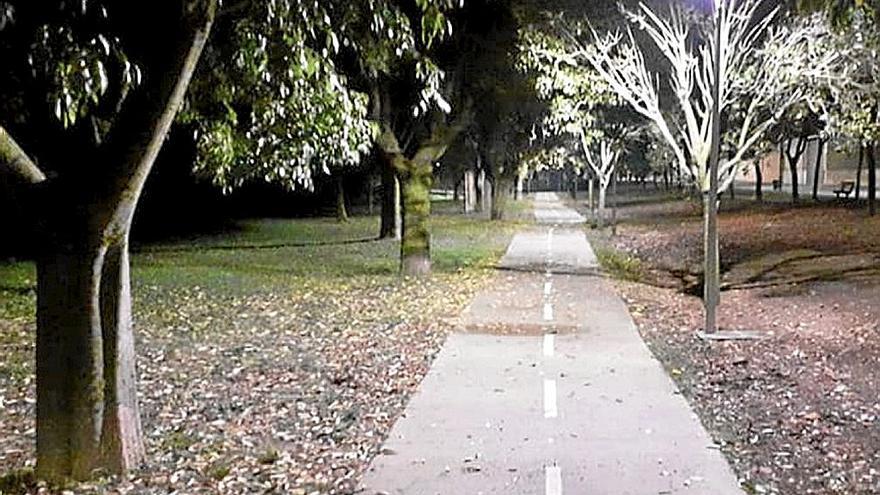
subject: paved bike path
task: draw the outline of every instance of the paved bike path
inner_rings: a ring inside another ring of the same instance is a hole
[[[423,382],[363,479],[361,493],[422,495],[509,494],[578,494],[637,495],[670,494],[742,495],[737,480],[691,409],[641,340],[625,305],[608,282],[599,275],[598,264],[586,237],[576,226],[577,213],[562,206],[552,193],[536,197],[536,217],[541,225],[516,235],[500,265],[503,269],[494,285],[476,297],[461,319],[461,332],[450,335]]]

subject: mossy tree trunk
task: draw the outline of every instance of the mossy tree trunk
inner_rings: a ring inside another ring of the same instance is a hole
[[[121,474],[143,462],[144,452],[136,392],[135,350],[132,330],[128,243],[133,214],[145,182],[183,99],[211,26],[218,4],[212,0],[179,0],[181,18],[169,23],[173,51],[166,59],[146,67],[149,78],[130,96],[89,168],[89,175],[47,179],[0,126],[0,182],[26,191],[35,199],[34,226],[41,249],[37,257],[36,405],[37,475],[44,480],[89,479],[98,470]]]
[[[400,259],[400,269],[402,275],[423,276],[431,272],[429,219],[430,213],[430,193],[433,181],[433,164],[441,159],[450,145],[469,122],[470,114],[465,112],[451,125],[435,125],[430,134],[421,142],[412,158],[405,156],[393,131],[386,126],[379,137],[378,143],[388,164],[400,179],[403,207]]]
[[[433,179],[432,163],[420,163],[413,160],[407,163],[408,170],[402,183],[403,211],[402,233],[400,254],[401,268],[401,273],[412,276],[423,276],[431,273],[430,241],[430,233],[428,225],[430,214],[430,194]]]

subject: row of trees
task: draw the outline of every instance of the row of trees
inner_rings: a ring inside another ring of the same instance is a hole
[[[878,124],[878,33],[876,4],[836,0],[819,6],[832,14],[812,13],[818,5],[803,5],[801,12],[789,12],[761,0],[727,0],[702,11],[674,3],[665,13],[644,3],[621,9],[626,28],[601,29],[601,19],[550,18],[530,36],[525,50],[525,64],[540,74],[536,82],[542,96],[552,101],[552,111],[544,126],[550,134],[575,135],[600,189],[600,224],[604,192],[615,170],[619,149],[628,141],[620,127],[633,126],[636,120],[628,117],[622,124],[609,116],[609,109],[624,107],[647,122],[656,141],[651,147],[653,157],[672,160],[673,166],[693,183],[703,196],[706,294],[707,311],[714,313],[719,275],[718,248],[714,213],[721,192],[731,186],[738,172],[753,165],[760,171],[756,158],[774,146],[780,146],[789,162],[793,179],[793,198],[797,202],[797,166],[809,139],[853,141],[868,161],[870,210],[873,215],[876,192],[875,154]],[[717,178],[709,172],[713,153],[719,168]],[[707,318],[707,327],[714,331],[714,317]]]
[[[149,172],[172,126],[188,129],[198,152],[194,170],[227,191],[254,180],[308,188],[315,172],[335,173],[372,155],[382,164],[384,191],[401,190],[404,215],[401,254],[401,272],[422,275],[430,270],[428,219],[434,167],[449,147],[467,133],[495,178],[507,177],[513,160],[508,150],[522,145],[525,126],[498,126],[495,120],[512,119],[521,110],[498,84],[511,76],[504,63],[515,43],[518,19],[510,2],[434,0],[375,0],[312,2],[299,0],[249,1],[184,0],[134,6],[96,0],[45,5],[26,1],[0,1],[0,55],[6,68],[0,78],[0,185],[37,239],[37,473],[44,478],[88,478],[96,468],[121,473],[141,462],[144,455],[136,391],[128,244],[133,215]],[[382,235],[393,234],[395,195],[385,194]],[[477,70],[481,63],[498,69],[487,73]]]
[[[721,192],[730,186],[738,173],[753,166],[760,178],[760,162],[755,158],[777,148],[791,170],[794,201],[798,200],[797,167],[809,141],[816,140],[822,148],[827,142],[859,153],[868,164],[870,209],[874,212],[877,112],[876,104],[878,32],[874,7],[862,2],[805,2],[796,9],[757,0],[720,1],[717,17],[675,3],[666,11],[642,3],[622,7],[620,20],[629,26],[605,28],[616,15],[605,11],[581,16],[553,17],[532,28],[525,38],[524,64],[538,74],[536,82],[540,95],[551,102],[551,113],[542,128],[551,135],[573,135],[587,157],[601,155],[600,148],[638,148],[647,140],[650,162],[657,173],[682,174],[702,192],[708,190],[708,165],[711,146],[714,50],[713,30],[721,30],[721,114],[723,155],[720,166]],[[587,173],[601,180],[612,166],[587,167]],[[622,108],[639,116],[620,119],[607,116]],[[761,198],[760,179],[756,193]]]
[[[0,187],[32,229],[37,241],[37,472],[46,478],[86,478],[97,468],[121,473],[143,460],[141,428],[136,397],[128,250],[132,218],[147,177],[172,125],[188,130],[198,151],[194,171],[227,191],[251,181],[277,182],[291,188],[309,186],[315,173],[336,173],[369,157],[380,164],[383,189],[381,236],[393,235],[399,190],[402,204],[401,272],[420,275],[430,271],[429,196],[438,164],[450,148],[474,160],[495,185],[492,218],[502,218],[505,197],[530,170],[554,164],[592,172],[603,195],[627,142],[635,135],[655,136],[652,155],[673,157],[676,169],[704,188],[711,122],[709,18],[675,9],[665,17],[644,6],[626,11],[629,30],[603,29],[601,21],[615,18],[611,8],[590,26],[542,12],[546,7],[528,1],[468,0],[240,1],[176,0],[154,5],[123,5],[103,0],[42,4],[21,0],[0,0],[0,55],[6,69],[0,76]],[[866,9],[853,7],[837,13],[840,29],[865,33],[850,47],[817,16],[779,23],[754,0],[730,0],[716,18],[728,42],[721,56],[726,181],[755,153],[790,108],[807,101],[810,112],[840,108],[828,122],[831,129],[852,129],[873,163],[877,128],[877,84],[876,35],[860,29],[878,22]],[[653,44],[667,64],[653,68],[639,42]],[[821,53],[810,52],[819,34],[835,48]],[[670,76],[661,86],[655,69]],[[638,114],[652,126],[634,125]]]

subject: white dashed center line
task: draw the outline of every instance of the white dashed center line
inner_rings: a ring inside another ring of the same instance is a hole
[[[544,382],[544,418],[555,418],[558,416],[557,403],[557,392],[556,381],[545,379]]]
[[[543,319],[546,321],[552,321],[553,319],[553,308],[550,302],[545,302],[543,308]]]
[[[554,354],[555,343],[555,339],[553,334],[545,334],[543,341],[543,355],[546,357],[552,357]]]
[[[555,465],[545,467],[545,495],[562,495],[562,488],[561,467]]]
[[[548,297],[551,293],[552,287],[552,282],[548,281],[544,283],[544,295]]]

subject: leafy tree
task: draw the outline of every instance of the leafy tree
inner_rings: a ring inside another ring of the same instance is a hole
[[[473,53],[466,51],[468,33],[478,25],[479,19],[471,13],[480,7],[480,2],[469,2],[464,10],[454,11],[460,3],[444,0],[435,4],[422,3],[434,14],[419,21],[410,13],[410,25],[421,26],[421,35],[413,38],[412,56],[399,58],[389,63],[365,65],[363,72],[371,88],[380,128],[377,144],[387,168],[400,180],[403,211],[401,250],[401,273],[409,275],[425,275],[431,271],[429,220],[430,212],[430,194],[435,167],[447,150],[470,124],[472,116],[471,106],[462,90],[464,59]],[[446,14],[455,11],[454,19]]]
[[[357,164],[370,148],[375,131],[368,119],[368,96],[351,88],[334,61],[344,45],[351,45],[344,28],[344,19],[358,7],[368,14],[372,12],[364,2],[312,2],[286,0],[271,2],[239,2],[229,14],[220,16],[194,82],[182,120],[193,124],[199,153],[195,170],[227,191],[248,181],[269,181],[293,188],[312,185],[312,175],[316,169],[325,173]]]
[[[597,180],[599,186],[597,219],[600,227],[604,226],[606,195],[631,132],[632,123],[636,116],[624,112],[611,89],[593,68],[582,64],[569,54],[579,46],[568,34],[572,26],[558,18],[552,18],[545,26],[530,30],[524,37],[524,52],[521,63],[537,73],[535,83],[539,95],[549,101],[549,110],[543,122],[545,132],[558,136],[567,135],[574,139],[576,146],[582,153],[591,176]]]
[[[829,115],[829,126],[832,133],[859,144],[868,166],[868,190],[869,212],[873,215],[876,211],[876,177],[877,145],[880,140],[880,36],[875,3],[873,10],[865,3],[862,9],[851,9],[846,20],[838,25],[833,44],[834,50],[842,56],[841,70],[830,86],[833,97]]]
[[[789,108],[768,133],[775,136],[775,141],[781,144],[784,156],[788,163],[791,176],[792,188],[792,201],[796,203],[799,201],[799,190],[798,165],[810,141],[819,138],[825,126],[823,119],[804,102]]]
[[[185,105],[183,120],[193,126],[200,153],[197,169],[227,189],[253,179],[279,181],[292,187],[310,182],[312,169],[355,163],[378,129],[365,119],[367,97],[347,86],[332,56],[347,47],[377,66],[416,42],[408,19],[416,19],[422,42],[428,45],[448,27],[438,7],[449,2],[418,1],[408,18],[396,2],[313,2],[289,1],[225,3],[221,10],[216,0],[181,0],[155,5],[130,6],[98,1],[54,3],[48,6],[21,1],[0,3],[0,53],[8,69],[0,77],[0,184],[32,220],[39,240],[37,332],[37,469],[39,476],[86,478],[98,467],[120,473],[140,463],[143,451],[135,383],[128,252],[131,219],[144,183],[180,106]],[[416,62],[423,100],[433,98],[439,76],[424,59]],[[213,39],[189,98],[184,98],[215,19],[221,34]],[[155,26],[165,26],[167,32],[157,38]],[[347,30],[367,36],[352,38]]]
[[[14,197],[21,214],[31,217],[37,239],[37,474],[46,478],[88,478],[96,467],[119,473],[140,463],[144,454],[135,385],[136,380],[131,316],[128,241],[132,218],[141,190],[183,99],[218,9],[216,0],[182,0],[155,5],[120,5],[108,2],[0,2],[0,55],[6,68],[0,78],[0,185]],[[164,26],[163,37],[155,36],[155,26]],[[13,136],[22,136],[21,146]]]
[[[464,68],[466,92],[475,103],[475,121],[471,133],[483,166],[492,182],[492,197],[490,217],[495,220],[503,218],[507,199],[514,188],[521,169],[522,157],[532,144],[536,122],[540,121],[546,106],[538,98],[532,76],[518,64],[520,44],[520,32],[533,13],[508,1],[488,2],[481,15],[490,21],[484,23],[481,30],[474,31],[468,38],[472,55],[466,59]]]

